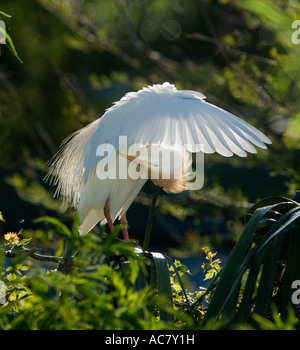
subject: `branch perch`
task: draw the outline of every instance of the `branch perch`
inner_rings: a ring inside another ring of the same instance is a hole
[[[62,259],[62,257],[60,257],[45,255],[38,254],[35,252],[39,249],[35,248],[30,248],[32,249],[25,249],[18,251],[14,251],[10,249],[6,251],[5,252],[5,256],[8,257],[24,256],[28,256],[36,260],[41,261],[51,262],[60,263],[60,262]]]

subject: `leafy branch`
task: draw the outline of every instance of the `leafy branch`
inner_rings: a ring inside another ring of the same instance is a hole
[[[10,232],[4,235],[5,242],[3,245],[4,249],[4,253],[6,257],[15,257],[17,256],[30,257],[36,260],[41,261],[60,263],[62,259],[62,257],[53,256],[37,254],[38,248],[33,247],[29,249],[24,247],[29,243],[32,238],[26,239],[20,239],[19,234],[12,232]]]
[[[60,257],[45,255],[37,254],[38,249],[34,247],[34,248],[29,249],[25,249],[18,251],[14,251],[10,249],[4,252],[6,257],[27,256],[39,261],[51,262],[60,263],[60,262],[62,259],[62,257]]]
[[[201,267],[206,274],[204,280],[210,279],[214,277],[219,273],[221,269],[220,265],[221,261],[220,259],[212,259],[216,256],[217,252],[213,253],[211,251],[209,247],[205,246],[201,248],[205,254],[208,261],[208,263],[203,263]]]

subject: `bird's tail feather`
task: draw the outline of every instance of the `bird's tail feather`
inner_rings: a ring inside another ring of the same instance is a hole
[[[82,220],[82,222],[80,219],[80,224],[79,229],[78,229],[80,234],[83,235],[89,232],[98,222],[102,220],[102,216],[104,218],[103,209],[102,211],[102,215],[101,214],[101,210],[100,210],[97,208],[92,208],[85,216]]]

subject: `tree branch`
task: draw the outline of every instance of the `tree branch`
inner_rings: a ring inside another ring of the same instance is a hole
[[[277,61],[269,58],[263,57],[243,51],[235,49],[225,44],[218,40],[202,34],[200,33],[192,33],[190,34],[186,34],[186,38],[190,39],[203,41],[211,43],[218,47],[221,51],[224,51],[230,54],[238,56],[243,56],[246,58],[250,58],[257,61],[265,63],[271,65],[276,65]]]
[[[60,257],[44,255],[37,254],[36,251],[39,249],[35,248],[30,248],[32,249],[25,249],[18,251],[14,251],[10,249],[6,251],[5,252],[5,256],[8,257],[24,256],[28,256],[36,260],[41,261],[51,262],[60,263],[60,262],[62,259],[62,257]]]

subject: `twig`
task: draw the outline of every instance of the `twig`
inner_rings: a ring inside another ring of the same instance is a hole
[[[28,256],[36,260],[43,261],[59,263],[62,259],[62,257],[60,257],[44,255],[37,254],[36,251],[39,249],[35,248],[30,248],[32,249],[25,249],[18,251],[9,250],[5,251],[5,256],[8,257],[24,256]]]
[[[276,60],[263,57],[253,54],[239,50],[233,48],[223,43],[218,40],[202,34],[200,33],[192,33],[185,36],[189,39],[191,39],[205,41],[213,44],[218,47],[221,51],[226,51],[227,53],[239,56],[243,56],[247,58],[251,58],[254,60],[265,63],[271,65],[275,65],[278,63]]]

